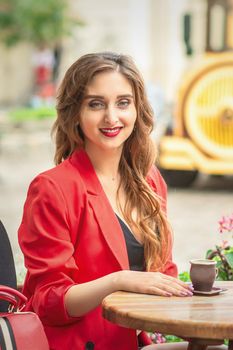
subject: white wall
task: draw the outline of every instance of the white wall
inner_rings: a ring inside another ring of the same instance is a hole
[[[0,48],[0,103],[6,104],[12,102],[17,103],[21,103],[26,101],[32,87],[32,49],[29,45],[25,44],[21,44],[16,46],[12,48],[7,49],[1,45]]]
[[[164,1],[156,1],[152,2],[152,9],[151,16],[153,20],[151,20],[152,24],[153,40],[151,44],[152,46],[152,51],[153,63],[151,73],[153,81],[154,79],[165,91],[166,97],[168,100],[172,100],[174,96],[174,91],[178,83],[186,59],[185,56],[185,51],[182,39],[182,16],[185,11],[188,1],[186,0],[180,0],[176,1],[172,0],[168,0]]]
[[[163,90],[167,99],[172,99],[174,95],[174,89],[180,76],[184,63],[184,50],[181,43],[182,38],[181,15],[190,0],[99,0],[97,5],[95,0],[71,1],[71,12],[79,14],[86,24],[83,28],[78,28],[73,39],[66,41],[66,55],[63,62],[63,71],[80,55],[87,52],[107,50],[111,50],[126,53],[132,55],[142,72],[147,83],[157,83]]]
[[[65,42],[66,52],[63,62],[63,71],[78,57],[83,54],[90,52],[103,51],[109,50],[132,55],[138,65],[143,71],[145,75],[149,76],[151,51],[150,42],[151,33],[150,24],[150,12],[151,0],[99,0],[97,4],[95,0],[89,0],[81,1],[71,1],[71,13],[78,13],[80,17],[86,25],[80,28],[79,26],[74,33],[74,36]]]

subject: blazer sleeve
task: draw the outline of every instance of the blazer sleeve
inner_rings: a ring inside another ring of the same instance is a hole
[[[147,180],[152,189],[156,192],[159,197],[161,201],[161,205],[163,212],[164,210],[165,215],[167,215],[167,186],[164,180],[157,167],[153,166],[150,171],[148,175]],[[171,247],[170,250],[167,261],[161,270],[162,273],[173,276],[173,277],[177,277],[178,273],[177,265],[173,262],[172,253],[172,244],[173,246],[172,238],[172,234],[170,231],[168,246]]]
[[[30,185],[24,208],[24,212],[22,222],[19,229],[19,243],[25,258],[25,265],[28,271],[25,284],[26,292],[29,296],[30,309],[33,309],[43,321],[46,325],[56,325],[77,322],[77,318],[69,317],[66,311],[64,303],[64,297],[66,292],[74,283],[75,275],[78,275],[78,267],[73,259],[74,247],[71,241],[70,233],[69,216],[66,203],[62,192],[58,185],[45,176],[39,175]]]

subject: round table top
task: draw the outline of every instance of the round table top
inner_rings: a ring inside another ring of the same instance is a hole
[[[125,327],[130,328],[175,335],[185,338],[222,339],[233,339],[233,282],[221,282],[214,283],[216,287],[227,288],[227,291],[214,296],[207,296],[175,297],[165,297],[143,294],[124,292],[116,292],[106,297],[103,302],[103,316],[110,321]]]

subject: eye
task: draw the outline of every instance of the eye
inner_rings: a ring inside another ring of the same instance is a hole
[[[123,100],[119,100],[117,103],[117,104],[120,108],[124,108],[123,109],[128,107],[130,103],[130,100],[128,99],[121,99]]]
[[[93,100],[89,102],[88,105],[91,109],[98,110],[104,108],[105,106],[104,102],[96,100]]]

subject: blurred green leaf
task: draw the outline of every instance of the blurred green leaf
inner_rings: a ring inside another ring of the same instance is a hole
[[[217,264],[218,270],[218,274],[216,279],[219,281],[227,281],[228,279],[228,277],[226,271],[221,268],[221,265],[219,268]]]
[[[51,107],[40,107],[38,108],[24,108],[13,110],[10,113],[9,111],[9,115],[12,121],[17,122],[25,121],[30,120],[38,120],[47,118],[54,117],[56,116],[56,112],[55,108]]]
[[[211,249],[209,249],[206,253],[206,259],[208,259],[210,255],[215,251]]]
[[[189,282],[190,280],[189,272],[186,271],[179,274],[179,279],[185,282]]]
[[[62,37],[71,33],[71,28],[75,25],[83,25],[84,23],[77,17],[71,16],[68,12],[68,2],[65,0],[42,0],[38,1],[32,0],[0,0],[0,40],[9,46],[21,41],[27,41],[31,42],[37,46],[44,45],[50,47],[60,41]]]
[[[175,342],[180,342],[184,340],[176,336],[172,335],[166,335],[164,336],[166,340],[166,342],[170,343]]]
[[[232,270],[233,268],[233,252],[228,252],[230,253],[225,253],[225,257],[228,263]]]

